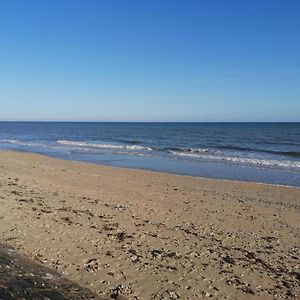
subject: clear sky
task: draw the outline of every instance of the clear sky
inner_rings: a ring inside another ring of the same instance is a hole
[[[249,1],[215,0],[63,0],[34,1],[30,0],[0,0],[0,120],[67,120],[90,121],[300,121],[300,0],[253,0]]]

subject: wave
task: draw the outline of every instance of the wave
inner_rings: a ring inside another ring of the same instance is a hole
[[[70,146],[83,147],[88,147],[102,149],[115,149],[134,150],[147,150],[149,151],[154,150],[151,147],[135,145],[125,145],[107,144],[93,143],[76,141],[62,140],[58,140],[57,143]]]
[[[185,153],[216,153],[217,151],[211,149],[201,148],[184,148],[176,147],[174,148],[170,148],[171,153],[173,151],[175,151]]]
[[[11,139],[3,139],[5,140],[0,140],[0,142],[13,144],[17,145],[26,146],[43,147],[48,147],[47,145],[39,143],[23,141]]]
[[[19,140],[9,139],[3,139],[5,140],[0,140],[1,143],[6,143],[21,146],[34,147],[41,148],[62,149],[65,147],[61,146],[56,146],[48,144],[44,144],[36,142],[23,141]]]
[[[284,145],[295,146],[299,146],[300,144],[299,142],[295,141],[285,140],[287,141],[280,140],[279,142],[277,141],[257,141],[254,143],[258,144],[262,144],[279,145]]]
[[[300,171],[300,162],[295,161],[279,160],[260,159],[254,158],[250,158],[238,157],[230,156],[210,155],[206,155],[194,153],[179,152],[175,151],[170,151],[170,153],[176,156],[187,157],[205,159],[207,159],[219,161],[226,161],[236,163],[266,167],[275,167],[284,168],[295,169]]]
[[[298,157],[300,157],[300,152],[294,151],[288,151],[286,152],[280,152],[284,155],[285,155],[297,158]]]
[[[72,141],[64,140],[58,140],[57,143],[61,145],[69,146],[86,151],[98,150],[98,151],[102,149],[109,149],[137,151],[145,150],[149,151],[157,149],[154,146],[153,148],[144,146],[134,145],[127,145],[105,144],[96,144],[85,142]],[[46,148],[63,148],[63,146],[56,146],[48,144],[44,144],[36,142],[24,141],[13,139],[2,139],[0,142],[23,146],[39,147]]]
[[[234,150],[241,151],[247,151],[263,153],[275,154],[278,155],[296,157],[300,157],[300,152],[298,151],[284,151],[276,150],[253,148],[249,147],[231,146],[217,146],[217,148],[222,149]]]

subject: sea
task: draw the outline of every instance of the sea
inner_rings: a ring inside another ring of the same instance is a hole
[[[61,159],[87,162],[102,165],[151,170],[170,173],[222,179],[230,179],[300,187],[300,123],[141,123],[85,122],[0,122],[0,149],[38,153]]]

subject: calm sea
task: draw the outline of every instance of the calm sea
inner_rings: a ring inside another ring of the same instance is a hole
[[[85,161],[105,165],[146,169],[173,173],[216,178],[231,179],[288,185],[300,187],[300,123],[90,123],[56,122],[0,122],[0,148],[22,151],[40,153],[63,159]]]

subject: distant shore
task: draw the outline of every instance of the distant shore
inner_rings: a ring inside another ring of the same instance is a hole
[[[199,299],[208,297],[218,299],[257,299],[292,298],[300,295],[299,247],[300,237],[299,215],[300,211],[300,189],[287,187],[225,180],[216,180],[187,176],[174,175],[148,171],[101,166],[86,163],[61,160],[30,153],[0,151],[0,224],[1,242],[9,244],[37,262],[57,271],[81,286],[86,287],[100,296],[109,299],[116,294],[127,294],[130,299]]]

